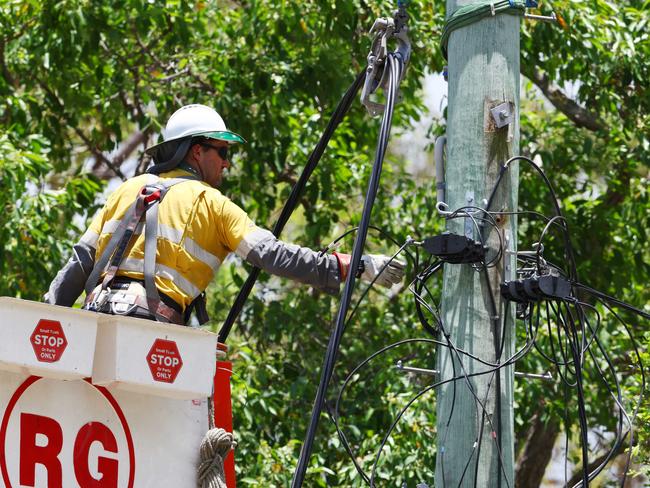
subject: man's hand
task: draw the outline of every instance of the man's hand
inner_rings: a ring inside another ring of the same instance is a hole
[[[363,271],[360,277],[362,280],[370,282],[374,280],[379,285],[389,288],[394,284],[400,283],[404,277],[405,269],[405,263],[396,259],[391,260],[390,256],[376,255],[362,255]]]

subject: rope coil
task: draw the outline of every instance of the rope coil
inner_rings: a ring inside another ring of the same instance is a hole
[[[492,17],[499,13],[505,13],[513,15],[524,15],[526,7],[526,3],[521,0],[501,0],[497,1],[488,1],[480,3],[467,5],[458,8],[447,20],[442,32],[441,41],[441,48],[444,58],[447,59],[447,47],[450,35],[455,30],[466,26],[488,17]]]
[[[237,446],[233,434],[221,428],[212,428],[206,434],[200,446],[200,459],[197,471],[197,488],[227,488],[224,467],[224,460],[228,453]]]

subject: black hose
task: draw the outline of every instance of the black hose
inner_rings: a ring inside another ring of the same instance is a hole
[[[278,237],[297,206],[309,178],[317,166],[334,132],[349,110],[356,96],[366,77],[366,71],[362,70],[340,101],[319,141],[310,155],[303,171],[293,188],[272,231],[274,235]],[[237,319],[260,273],[260,268],[254,267],[239,292],[218,335],[219,342],[225,343],[234,323]]]

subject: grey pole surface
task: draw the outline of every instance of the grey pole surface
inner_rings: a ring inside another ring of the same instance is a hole
[[[453,31],[448,42],[448,100],[446,180],[449,211],[468,205],[485,207],[502,164],[519,151],[519,42],[521,17],[517,15],[497,14]],[[499,375],[491,373],[470,378],[472,388],[485,408],[485,414],[464,379],[443,385],[437,392],[437,446],[436,487],[514,487],[513,405],[514,367],[501,368]],[[443,281],[442,318],[445,329],[454,345],[491,362],[496,360],[499,343],[504,332],[502,360],[508,358],[514,350],[513,307],[506,314],[499,293],[499,282],[514,276],[515,257],[507,252],[494,268],[485,273],[465,264],[445,264]],[[487,366],[440,346],[437,361],[442,380],[488,370]],[[490,249],[487,258],[492,258],[499,243],[498,234],[511,252],[516,249],[516,217],[504,216],[498,219],[498,231],[486,225],[484,232]],[[515,162],[506,175],[491,206],[491,210],[517,211],[518,166]],[[461,218],[448,221],[446,230],[465,235],[468,229],[476,240],[480,234],[471,221]],[[514,116],[511,123],[499,129],[490,109],[506,102]],[[447,16],[461,6],[478,2],[474,0],[447,0]],[[490,288],[495,300],[498,319],[493,316]],[[503,331],[504,315],[508,317]]]

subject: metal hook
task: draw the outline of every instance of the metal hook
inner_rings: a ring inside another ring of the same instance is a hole
[[[372,117],[383,113],[385,105],[371,101],[370,96],[380,88],[384,88],[388,81],[388,72],[386,68],[386,61],[388,54],[388,41],[396,38],[398,45],[394,52],[400,55],[405,65],[409,62],[411,46],[407,33],[408,29],[406,24],[408,16],[403,5],[395,14],[394,18],[377,18],[369,32],[371,34],[376,32],[370,51],[367,57],[368,63],[365,82],[361,94],[361,101]],[[399,81],[403,78],[404,70],[402,76]]]

